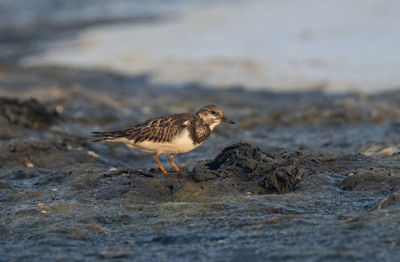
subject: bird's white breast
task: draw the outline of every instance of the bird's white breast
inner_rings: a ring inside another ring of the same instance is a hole
[[[151,153],[166,154],[176,154],[189,152],[199,146],[200,144],[194,145],[192,140],[187,129],[185,129],[170,141],[168,142],[164,142],[144,141],[136,143],[132,143],[128,144],[129,146],[142,151]]]

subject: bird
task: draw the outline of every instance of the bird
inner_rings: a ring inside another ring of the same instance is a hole
[[[195,113],[183,113],[167,115],[154,118],[139,123],[130,128],[115,131],[103,132],[92,132],[92,137],[94,142],[121,142],[130,147],[145,152],[154,154],[154,161],[164,175],[167,175],[167,171],[161,164],[159,160],[159,155],[169,155],[169,163],[175,171],[179,172],[179,168],[175,163],[173,157],[178,154],[186,153],[196,148],[205,142],[210,135],[214,128],[222,122],[235,124],[235,122],[226,118],[220,108],[215,105],[208,105],[203,107]]]

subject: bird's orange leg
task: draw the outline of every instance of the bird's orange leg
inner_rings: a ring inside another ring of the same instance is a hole
[[[179,168],[177,166],[174,162],[173,159],[173,155],[170,155],[169,161],[171,165],[175,170],[175,171],[179,172]]]
[[[155,154],[154,156],[154,160],[157,164],[159,168],[162,172],[165,176],[167,173],[167,172],[164,168],[159,161],[158,156],[158,154]]]

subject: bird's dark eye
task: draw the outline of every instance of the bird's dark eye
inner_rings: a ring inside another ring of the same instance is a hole
[[[215,111],[211,111],[212,116],[213,115],[216,115],[218,113]]]

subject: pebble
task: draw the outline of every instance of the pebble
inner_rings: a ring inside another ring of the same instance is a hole
[[[59,114],[63,112],[64,110],[63,106],[59,105],[57,105],[55,109],[58,114],[59,112]]]
[[[398,150],[396,147],[388,147],[386,148],[385,148],[381,150],[376,154],[380,155],[391,155],[399,151]]]
[[[98,158],[98,154],[93,151],[88,151],[87,154],[96,158]]]

